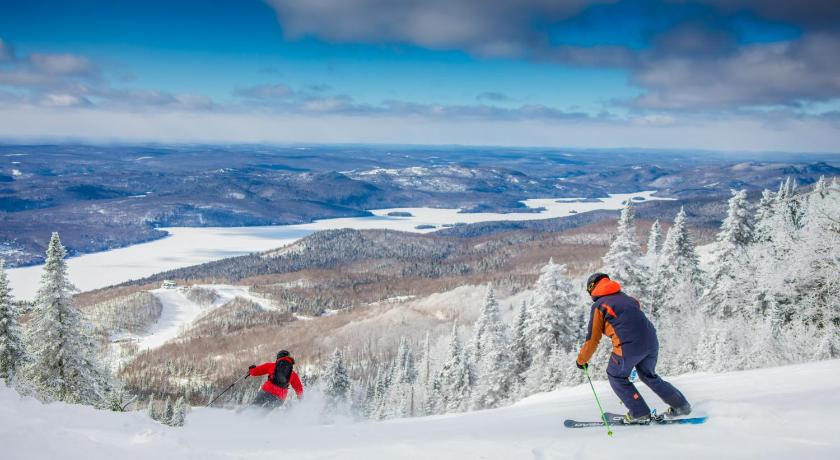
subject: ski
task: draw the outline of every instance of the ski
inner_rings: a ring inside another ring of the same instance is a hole
[[[704,416],[700,417],[682,418],[676,418],[672,419],[659,416],[652,419],[650,425],[688,424],[701,424],[706,422],[708,417]],[[579,421],[568,419],[564,421],[564,426],[568,428],[581,428],[603,426],[605,425],[603,420],[599,421]],[[624,415],[618,414],[608,413],[605,414],[610,425],[620,426],[646,426],[648,425],[630,424],[624,424]]]

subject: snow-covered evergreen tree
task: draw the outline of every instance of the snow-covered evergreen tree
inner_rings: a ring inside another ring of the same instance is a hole
[[[11,382],[23,362],[24,354],[24,348],[17,320],[17,313],[12,303],[11,292],[5,269],[4,261],[0,259],[0,377],[7,385]]]
[[[336,347],[331,357],[326,369],[323,381],[324,388],[323,390],[326,397],[326,410],[333,412],[341,412],[346,409],[349,399],[349,395],[351,384],[344,362],[344,357],[342,351]]]
[[[662,262],[664,275],[666,280],[684,279],[692,283],[697,290],[703,286],[703,279],[696,248],[689,234],[686,219],[686,212],[682,207],[674,220],[673,226],[668,231],[662,252]]]
[[[41,395],[47,398],[69,402],[95,405],[101,403],[110,386],[110,377],[101,366],[96,357],[96,347],[89,335],[89,327],[84,322],[80,312],[72,306],[72,294],[75,290],[67,276],[66,253],[57,233],[53,233],[48,247],[46,262],[25,338],[29,360],[26,366],[26,376]]]
[[[171,426],[180,427],[185,425],[187,415],[189,408],[184,397],[180,396],[176,401],[173,410],[173,414],[169,423]]]
[[[525,335],[529,344],[531,364],[528,378],[531,388],[538,386],[543,379],[542,374],[550,365],[550,357],[555,348],[559,347],[564,352],[578,345],[584,332],[582,313],[579,302],[580,294],[566,274],[566,267],[551,261],[542,269],[529,305],[525,330]]]
[[[651,267],[655,266],[658,259],[661,253],[664,240],[663,238],[661,226],[659,219],[656,219],[652,225],[649,232],[648,238],[646,255],[645,257],[648,264]]]
[[[567,355],[559,346],[554,348],[549,356],[548,367],[546,371],[542,373],[542,379],[539,383],[539,390],[545,392],[554,390],[563,383],[566,365],[565,359],[567,358]]]
[[[503,331],[503,326],[499,320],[499,306],[492,286],[488,286],[478,317],[475,322],[473,328],[473,335],[467,349],[470,360],[469,364],[475,366],[492,343]]]
[[[458,337],[457,322],[453,326],[447,357],[442,367],[433,380],[430,398],[434,401],[434,413],[460,412],[467,409],[470,401],[470,369],[464,358],[464,354]]]
[[[754,216],[754,224],[755,226],[753,235],[755,242],[764,242],[770,240],[772,232],[772,218],[774,213],[776,200],[776,194],[766,188],[762,193],[762,196],[756,208]]]
[[[728,213],[722,224],[721,229],[717,236],[713,253],[713,261],[709,279],[709,284],[701,300],[705,312],[711,315],[727,318],[748,303],[744,297],[745,291],[740,276],[747,267],[747,249],[754,239],[751,216],[747,200],[746,190],[737,191],[733,190],[729,203]]]
[[[430,382],[431,378],[431,366],[432,360],[431,353],[430,332],[427,331],[423,343],[423,360],[421,364],[422,380],[423,386],[428,386]]]
[[[379,418],[385,395],[387,392],[386,369],[382,363],[377,363],[376,372],[372,380],[369,384],[368,391],[369,395],[366,399],[365,411],[365,416],[372,419]]]
[[[164,404],[163,411],[160,415],[160,422],[167,425],[171,425],[174,417],[174,406],[171,397],[167,397]]]
[[[648,308],[654,319],[661,314],[661,309],[668,304],[668,299],[676,297],[684,298],[688,294],[695,298],[700,292],[704,285],[703,278],[696,249],[688,232],[685,209],[681,208],[667,234],[660,260],[660,267],[651,283],[651,294]]]
[[[472,393],[472,407],[478,409],[498,407],[507,396],[514,379],[512,357],[507,343],[506,330],[499,313],[499,305],[491,288],[488,292],[478,318],[474,326],[474,333],[471,349],[473,354],[474,386]]]
[[[393,392],[392,387],[394,384],[394,378],[396,374],[395,365],[395,361],[382,364],[376,384],[374,401],[375,405],[372,411],[373,418],[378,419],[384,419],[392,415],[393,411],[390,402],[390,397]]]
[[[401,337],[400,343],[398,347],[397,360],[398,368],[399,372],[398,379],[399,382],[413,384],[417,381],[418,373],[415,363],[414,354],[408,341],[405,337]]]
[[[820,177],[813,187],[813,192],[821,197],[819,198],[824,198],[828,193],[829,187],[830,185],[828,181],[825,176],[820,176]]]
[[[778,260],[785,258],[796,245],[800,230],[803,224],[806,210],[801,196],[796,193],[797,189],[796,183],[789,177],[780,187],[779,191],[776,195],[773,212],[769,222],[770,229],[771,255]]]
[[[414,415],[419,407],[416,399],[415,386],[418,376],[413,353],[406,337],[401,337],[396,356],[392,368],[391,382],[385,397],[381,417],[405,417]]]
[[[625,291],[640,297],[644,297],[646,278],[641,262],[641,251],[640,246],[636,240],[636,233],[634,211],[632,201],[628,200],[620,215],[616,235],[603,259],[603,272],[608,273],[612,279],[619,281]]]
[[[520,306],[514,325],[511,341],[511,356],[513,361],[511,367],[511,372],[516,380],[516,384],[520,385],[524,383],[526,373],[530,367],[531,362],[530,347],[526,333],[527,322],[528,318],[527,313],[527,305],[524,300]]]
[[[788,255],[775,268],[783,278],[776,280],[773,286],[767,286],[768,290],[775,289],[776,298],[788,306],[785,313],[789,320],[795,320],[813,326],[812,335],[821,336],[835,334],[840,323],[840,299],[837,295],[840,284],[840,233],[836,232],[834,226],[840,217],[840,189],[828,188],[824,195],[817,192],[809,194],[807,206],[800,221],[802,225],[790,241],[793,247],[781,253]],[[822,343],[829,346],[833,341],[830,337]]]

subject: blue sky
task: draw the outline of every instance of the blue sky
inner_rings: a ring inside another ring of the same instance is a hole
[[[73,1],[0,1],[0,136],[10,139],[46,137],[100,140],[440,143],[533,145],[838,151],[840,80],[840,7],[830,0],[672,0],[650,1],[604,0],[429,0],[422,2],[381,0]]]

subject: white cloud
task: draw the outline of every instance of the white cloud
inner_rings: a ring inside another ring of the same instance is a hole
[[[41,98],[41,104],[47,107],[73,107],[90,105],[90,101],[80,96],[67,94],[44,94]]]
[[[234,90],[234,94],[241,97],[256,99],[283,99],[293,96],[295,93],[290,87],[284,84],[264,84]]]
[[[465,49],[477,54],[493,56],[519,56],[538,43],[548,43],[548,31],[534,26],[570,18],[592,4],[613,3],[617,0],[418,0],[266,0],[275,10],[286,35],[294,38],[317,36],[332,42],[387,42],[410,43],[437,49]]]
[[[794,42],[749,45],[732,54],[704,59],[687,59],[683,57],[667,57],[650,61],[635,72],[634,81],[649,91],[634,102],[636,106],[655,109],[682,109],[695,110],[755,105],[794,105],[802,102],[831,100],[840,96],[840,58],[840,36],[824,34],[815,34]]]
[[[96,73],[97,69],[88,58],[81,56],[70,54],[50,54],[34,53],[29,56],[30,65],[36,70],[44,74],[58,76],[75,76],[84,75],[88,76]]]

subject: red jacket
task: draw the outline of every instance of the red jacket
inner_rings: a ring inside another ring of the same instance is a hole
[[[272,377],[274,373],[276,362],[267,362],[249,370],[250,376],[258,376],[268,374],[268,378],[261,388],[264,391],[273,395],[282,400],[285,400],[288,394],[288,388],[282,388],[272,383]],[[289,383],[299,399],[303,397],[303,387],[297,373],[293,370],[290,376]],[[293,362],[290,358],[286,357],[280,359]]]

